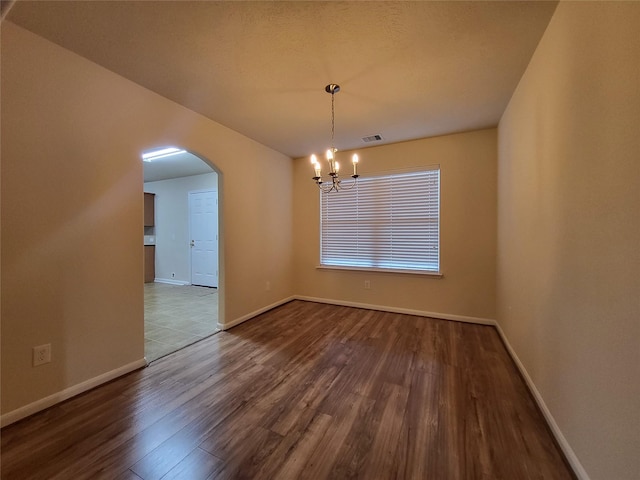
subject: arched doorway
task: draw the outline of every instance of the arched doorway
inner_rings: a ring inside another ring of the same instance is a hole
[[[220,255],[219,234],[219,193],[220,175],[212,165],[199,156],[178,147],[163,147],[146,150],[143,155],[145,201],[148,207],[153,205],[153,221],[144,227],[145,251],[145,358],[151,362],[216,333],[219,319],[221,285],[218,265]],[[148,274],[152,263],[153,275]]]

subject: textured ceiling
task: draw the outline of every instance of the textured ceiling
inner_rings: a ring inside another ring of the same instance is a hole
[[[557,2],[335,2],[85,1],[41,2],[17,1],[6,18],[129,79],[293,158],[325,150],[330,142],[330,96],[323,91],[327,83],[339,83],[343,89],[336,96],[336,147],[342,150],[367,146],[360,138],[379,133],[386,143],[496,126],[555,9]]]

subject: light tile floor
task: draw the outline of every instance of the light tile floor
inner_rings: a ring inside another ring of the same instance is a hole
[[[200,340],[217,332],[218,312],[218,289],[195,286],[181,286],[158,283],[145,283],[145,356],[148,363]]]

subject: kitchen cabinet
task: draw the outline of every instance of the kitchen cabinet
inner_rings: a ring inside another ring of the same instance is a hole
[[[154,282],[155,276],[155,245],[144,245],[144,283],[150,283]]]
[[[155,194],[144,192],[144,227],[154,227],[155,211]]]

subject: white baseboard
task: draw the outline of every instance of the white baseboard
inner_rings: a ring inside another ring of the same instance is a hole
[[[395,313],[442,319],[478,324],[495,326],[497,320],[478,317],[474,317],[443,313],[409,309],[379,305],[361,303],[313,297],[303,296],[295,296],[292,298],[300,300],[321,303],[344,306]]]
[[[255,317],[272,309],[296,299],[296,297],[292,296],[278,301],[272,304],[250,313],[224,324],[218,322],[217,328],[221,330],[227,330],[231,328]]]
[[[590,480],[588,475],[578,459],[575,453],[564,436],[530,376],[514,350],[508,340],[500,325],[496,322],[496,328],[511,357],[519,370],[543,415],[553,434],[575,474],[579,480]]]
[[[173,279],[155,278],[154,279],[154,283],[160,283],[174,285],[178,285],[182,286],[186,285],[190,285],[190,282],[177,280]]]
[[[80,383],[19,408],[5,414],[0,417],[0,427],[4,427],[17,421],[27,417],[61,402],[112,380],[133,371],[147,366],[147,360],[143,359],[133,362]]]
[[[217,326],[220,330],[226,330],[257,316],[267,311],[294,300],[298,300],[335,305],[382,311],[426,317],[470,323],[495,326],[497,321],[491,319],[433,312],[369,304],[306,296],[294,295],[243,316],[228,323],[218,323]]]

